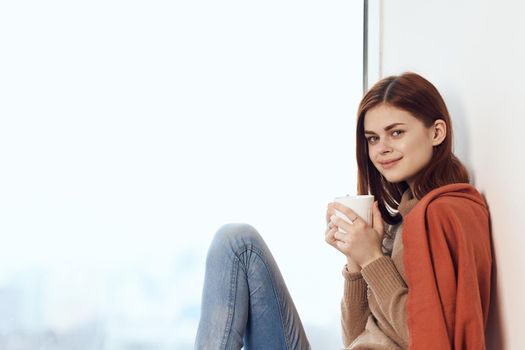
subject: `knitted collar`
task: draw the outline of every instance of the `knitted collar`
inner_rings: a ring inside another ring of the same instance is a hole
[[[407,215],[410,211],[419,201],[417,198],[413,197],[413,195],[410,189],[411,188],[407,188],[403,194],[398,208],[399,213],[401,214],[403,218]]]

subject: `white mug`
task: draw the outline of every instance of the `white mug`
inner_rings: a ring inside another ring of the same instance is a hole
[[[372,206],[374,202],[374,195],[367,195],[347,196],[349,195],[342,197],[336,197],[333,201],[340,203],[353,210],[356,214],[367,222],[371,227],[372,223]],[[354,218],[349,218],[344,214],[336,209],[336,215],[351,223],[350,219]]]

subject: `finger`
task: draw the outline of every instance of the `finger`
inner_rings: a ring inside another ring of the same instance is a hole
[[[345,231],[346,232],[353,232],[354,228],[353,224],[348,222],[348,221],[339,217],[335,215],[332,215],[330,219],[332,224]]]
[[[330,222],[329,223],[326,228],[325,233],[325,235],[328,234],[329,231],[333,230],[337,230],[337,227]]]
[[[349,236],[349,234],[341,231],[339,230],[337,230],[334,234],[334,239],[342,242],[347,243]]]
[[[326,239],[327,243],[329,244],[335,248],[342,253],[346,255],[345,251],[347,246],[345,242],[335,239],[335,234],[338,232],[336,227],[333,228],[333,229],[328,232]]]
[[[326,216],[326,221],[328,222],[330,221],[330,217],[335,214],[335,209],[333,207],[333,203],[331,202],[332,203],[328,203],[327,207]]]
[[[349,219],[355,221],[358,217],[359,219],[359,215],[351,209],[338,202],[334,202],[334,208],[342,213]]]
[[[336,249],[337,249],[341,252],[346,255],[345,251],[347,250],[347,244],[341,241],[337,240],[334,245]]]
[[[329,220],[326,226],[327,227],[326,232],[327,232],[334,227],[334,224],[330,221]]]
[[[335,238],[335,233],[337,232],[337,228],[335,227],[334,227],[329,230],[327,230],[325,237],[325,241],[329,244],[333,246],[335,246],[336,241],[338,241]]]

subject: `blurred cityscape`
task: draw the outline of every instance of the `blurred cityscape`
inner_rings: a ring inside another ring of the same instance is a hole
[[[202,278],[202,262],[196,253],[187,252],[179,255],[169,263],[163,264],[142,261],[123,268],[113,269],[96,267],[68,268],[52,271],[36,268],[13,272],[4,272],[0,279],[0,350],[170,350],[183,350],[192,349],[198,321]]]

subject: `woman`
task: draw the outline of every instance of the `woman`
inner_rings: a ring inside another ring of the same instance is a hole
[[[467,170],[452,153],[452,125],[443,99],[432,84],[417,74],[406,73],[380,80],[364,96],[359,107],[357,125],[358,194],[374,194],[373,221],[371,227],[350,209],[338,203],[329,203],[326,215],[327,224],[326,241],[347,257],[347,263],[343,270],[345,284],[341,307],[344,346],[351,349],[483,349],[490,296],[491,255],[488,210],[478,191],[470,185]],[[218,231],[210,248],[207,263],[201,317],[195,349],[263,349],[310,349],[309,344],[297,312],[276,264],[259,234],[250,226],[243,224],[228,224]],[[336,209],[345,214],[346,220],[334,215]]]

